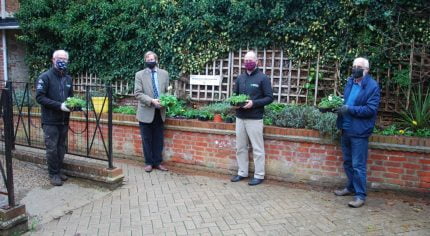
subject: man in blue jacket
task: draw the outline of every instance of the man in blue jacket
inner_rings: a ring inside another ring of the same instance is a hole
[[[67,68],[69,56],[67,52],[63,50],[58,50],[53,53],[52,63],[54,65],[47,71],[41,74],[38,79],[36,85],[36,99],[39,104],[41,104],[42,112],[42,126],[44,133],[49,176],[51,184],[55,186],[60,186],[68,179],[61,171],[62,166],[66,150],[66,140],[69,126],[69,118],[70,112],[65,103],[66,99],[73,96],[72,78],[67,73]]]
[[[335,196],[344,196],[356,194],[354,200],[347,204],[351,207],[357,208],[364,205],[367,194],[367,178],[368,140],[373,131],[375,125],[377,113],[380,101],[380,89],[377,83],[369,74],[369,61],[364,58],[356,58],[353,63],[352,76],[348,78],[344,91],[344,104],[341,108],[337,109],[338,114],[337,125],[342,131],[341,143],[344,163],[343,164],[348,181],[345,188],[341,190],[334,190]]]
[[[273,100],[273,94],[270,80],[265,74],[261,72],[257,65],[258,59],[254,51],[248,51],[244,58],[246,72],[240,75],[235,82],[234,94],[244,94],[249,95],[250,99],[243,107],[237,108],[236,113],[236,141],[238,169],[238,174],[231,179],[232,182],[237,182],[248,177],[249,162],[248,153],[248,145],[251,141],[253,152],[253,158],[255,167],[254,173],[254,177],[247,183],[252,186],[257,185],[263,182],[265,174],[265,155],[263,135],[263,122],[264,106],[270,104]]]

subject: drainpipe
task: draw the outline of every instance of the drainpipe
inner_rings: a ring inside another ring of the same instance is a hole
[[[4,29],[2,29],[2,40],[3,58],[3,67],[4,75],[3,75],[5,83],[7,80],[8,82],[8,78],[7,57],[7,47],[6,34],[6,30]],[[1,18],[4,19],[6,18],[6,0],[1,0]]]

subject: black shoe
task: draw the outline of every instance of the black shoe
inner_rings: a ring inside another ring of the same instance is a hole
[[[253,186],[258,185],[262,183],[264,179],[261,179],[253,178],[249,181],[248,185]]]
[[[231,182],[237,182],[242,180],[246,178],[246,177],[241,176],[237,175],[235,176],[233,176],[232,180],[231,178]]]
[[[59,176],[62,182],[63,181],[67,181],[68,179],[69,178],[65,175],[61,173],[60,172]]]
[[[62,186],[63,184],[63,183],[59,176],[57,175],[53,175],[55,176],[50,177],[50,183],[55,186]]]

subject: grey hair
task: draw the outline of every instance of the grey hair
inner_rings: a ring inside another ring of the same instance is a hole
[[[67,58],[69,58],[69,55],[67,51],[60,49],[62,50],[58,50],[54,51],[53,56],[51,57],[55,58],[60,54],[66,54]]]
[[[146,59],[149,55],[154,55],[155,61],[158,61],[158,57],[157,54],[152,51],[147,51],[144,56],[145,61]]]
[[[248,55],[252,55],[253,58],[256,62],[258,60],[257,55],[253,50],[251,50],[247,52],[245,56],[246,57]]]
[[[358,62],[363,62],[365,68],[370,69],[370,67],[368,59],[361,57],[357,57],[359,58],[354,59],[353,65],[357,63]]]

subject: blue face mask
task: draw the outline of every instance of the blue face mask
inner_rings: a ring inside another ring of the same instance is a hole
[[[61,60],[57,60],[56,63],[56,68],[62,71],[68,70],[67,69],[67,65],[69,64],[65,61]]]

